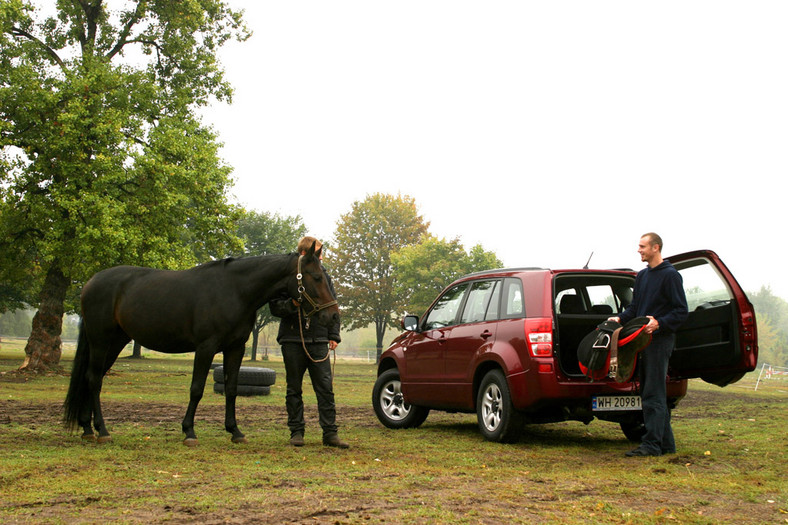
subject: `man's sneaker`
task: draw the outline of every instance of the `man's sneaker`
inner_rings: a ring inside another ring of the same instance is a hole
[[[323,436],[323,445],[333,447],[344,449],[350,448],[350,445],[339,438],[338,435],[332,435],[328,436]]]
[[[289,445],[296,447],[300,447],[304,446],[304,438],[303,434],[295,434],[293,435],[292,435],[289,441]]]

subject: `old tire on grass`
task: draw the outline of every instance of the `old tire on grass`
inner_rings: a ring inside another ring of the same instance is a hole
[[[418,427],[425,421],[429,413],[429,408],[410,405],[404,401],[401,391],[400,375],[397,369],[390,369],[383,372],[377,379],[373,388],[372,401],[374,410],[378,418],[384,426],[394,429]]]
[[[252,386],[270,386],[275,384],[276,378],[276,373],[273,369],[258,367],[246,367],[242,366],[239,371],[238,384]],[[225,382],[223,365],[215,368],[213,374],[215,382],[223,384]]]
[[[239,384],[237,388],[237,394],[241,396],[270,395],[270,386],[264,386],[242,385]],[[220,394],[224,395],[225,391],[225,384],[214,382],[214,392]]]

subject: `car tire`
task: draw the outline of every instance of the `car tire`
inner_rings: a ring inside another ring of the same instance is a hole
[[[402,395],[400,377],[398,369],[389,369],[380,374],[373,387],[372,402],[375,413],[382,424],[391,429],[410,428],[415,428],[421,425],[426,419],[429,413],[428,408],[411,405],[405,402]]]
[[[642,417],[642,416],[631,419],[619,422],[622,431],[628,440],[635,443],[640,443],[646,432],[645,424]]]
[[[256,367],[242,367],[239,368],[238,385],[259,386],[270,386],[275,384],[276,378],[276,371],[268,368]],[[214,382],[223,384],[225,382],[223,366],[221,365],[215,368],[213,372]]]
[[[247,397],[247,396],[270,395],[270,386],[237,385],[237,387],[237,395]],[[214,392],[220,394],[224,395],[225,391],[225,383],[214,383]]]
[[[483,378],[477,396],[477,419],[480,430],[485,439],[496,442],[507,443],[513,443],[519,439],[524,421],[522,414],[515,409],[512,403],[508,384],[502,370],[497,369],[489,371]]]

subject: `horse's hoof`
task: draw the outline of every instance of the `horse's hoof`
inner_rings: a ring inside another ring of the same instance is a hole
[[[112,440],[111,436],[109,435],[105,435],[107,436],[99,436],[96,441],[97,441],[98,444],[102,444],[111,442]]]
[[[231,438],[232,443],[240,444],[244,444],[247,443],[247,440],[245,436],[241,436],[239,437],[235,437]]]
[[[198,444],[198,440],[195,438],[185,438],[183,442],[184,445],[190,447],[196,447]]]
[[[96,440],[96,436],[92,433],[86,433],[81,436],[81,440],[88,442],[95,442]]]

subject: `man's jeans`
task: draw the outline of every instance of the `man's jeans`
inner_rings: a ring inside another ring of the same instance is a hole
[[[673,453],[676,449],[671,424],[671,413],[667,405],[666,390],[666,380],[669,360],[675,345],[675,334],[667,333],[654,335],[649,346],[641,352],[640,368],[642,405],[646,432],[643,437],[641,447],[653,453]]]

